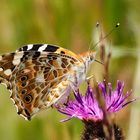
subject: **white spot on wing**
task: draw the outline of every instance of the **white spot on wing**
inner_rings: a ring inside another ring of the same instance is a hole
[[[23,57],[23,53],[21,52],[16,54],[15,54],[14,58],[12,63],[14,64],[12,65],[18,65],[20,63],[20,59]]]
[[[38,111],[39,113],[39,108],[33,108],[33,115],[37,113]]]
[[[47,45],[48,44],[45,44],[39,48],[38,51],[42,52],[42,51],[46,49]]]
[[[20,62],[20,60],[16,59],[18,60],[13,60],[13,64],[16,65],[18,65]]]
[[[3,71],[3,68],[0,67],[0,71]]]
[[[31,50],[33,46],[33,44],[29,44],[28,46],[27,44],[27,50]]]
[[[24,73],[28,73],[32,71],[29,69],[24,69]]]
[[[0,56],[0,62],[2,60],[2,56]]]
[[[28,120],[28,118],[22,114],[19,115],[22,116],[27,122]]]
[[[11,69],[8,69],[4,71],[4,74],[8,76],[12,74],[12,73]]]
[[[44,76],[45,75],[41,73],[37,75],[36,78],[36,82],[42,83],[45,82]]]
[[[13,102],[15,104],[15,100],[12,98],[10,98]],[[16,104],[15,107],[16,105],[16,109],[18,112],[18,108]]]

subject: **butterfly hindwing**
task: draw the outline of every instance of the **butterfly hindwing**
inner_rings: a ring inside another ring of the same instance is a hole
[[[53,104],[62,96],[63,96],[68,89],[69,83],[68,78],[68,74],[69,76],[72,67],[77,63],[77,59],[73,58],[66,54],[64,54],[53,52],[44,51],[42,52],[34,50],[31,51],[31,46],[29,51],[28,47],[27,46],[25,50],[24,46],[23,49],[19,49],[22,51],[17,51],[17,54],[22,52],[24,56],[20,59],[21,61],[19,64],[14,70],[10,79],[10,82],[14,85],[12,89],[12,93],[11,97],[14,101],[18,109],[18,114],[22,115],[28,119],[37,112],[42,109],[50,107]],[[49,50],[50,51],[50,47]]]

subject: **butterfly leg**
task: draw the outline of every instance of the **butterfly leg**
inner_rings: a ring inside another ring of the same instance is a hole
[[[90,76],[86,78],[86,81],[89,82],[89,80],[93,78],[95,76],[93,75]]]

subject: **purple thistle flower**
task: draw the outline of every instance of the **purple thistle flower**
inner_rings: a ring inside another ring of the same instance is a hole
[[[95,120],[93,121],[102,120],[103,118],[103,111],[99,107],[98,102],[94,96],[94,92],[93,91],[88,84],[88,88],[85,96],[82,96],[79,92],[78,90],[76,93],[74,93],[76,100],[74,101],[70,101],[64,106],[58,109],[58,111],[71,117],[68,118],[68,119],[62,121],[66,121],[74,117],[75,117],[82,120]]]
[[[100,121],[104,119],[104,115],[107,115],[107,111],[108,112],[112,113],[117,112],[127,105],[136,100],[137,99],[133,99],[129,101],[126,101],[127,99],[131,94],[131,92],[127,92],[125,96],[123,93],[124,85],[125,84],[118,81],[116,90],[112,90],[111,82],[110,84],[109,82],[107,87],[105,81],[100,83],[99,83],[98,86],[101,89],[102,95],[101,97],[103,97],[105,103],[105,107],[99,107],[99,101],[95,98],[94,94],[95,94],[90,86],[88,84],[88,88],[86,93],[85,96],[83,96],[78,92],[80,91],[75,92],[74,95],[76,100],[72,101],[67,101],[69,102],[61,107],[57,108],[59,112],[60,112],[69,116],[69,118],[65,120],[61,120],[64,121],[66,121],[74,117],[84,121],[92,120],[93,122]],[[105,114],[103,113],[104,111],[105,113]]]
[[[106,84],[105,80],[104,82],[100,82],[97,87],[100,88],[102,93],[100,97],[102,98],[104,102],[104,106],[100,108],[100,103],[95,96],[95,93],[90,86],[88,84],[88,88],[84,96],[81,95],[78,91],[74,93],[75,99],[76,100],[70,101],[66,104],[61,107],[57,107],[58,111],[69,116],[69,118],[61,121],[66,121],[74,117],[80,119],[84,124],[85,125],[82,137],[81,136],[82,140],[104,139],[113,139],[117,140],[119,139],[123,140],[124,138],[122,130],[119,126],[113,123],[108,119],[113,119],[108,116],[111,114],[117,112],[127,105],[136,100],[137,99],[134,99],[127,101],[127,99],[131,94],[131,92],[127,92],[124,96],[123,90],[124,88],[124,84],[119,81],[117,82],[117,86],[115,90],[112,90],[112,88],[111,83]],[[107,127],[106,131],[103,129]]]
[[[127,105],[136,100],[137,99],[133,99],[129,101],[126,101],[129,96],[130,96],[132,92],[127,92],[125,96],[123,92],[124,86],[124,81],[122,84],[118,79],[117,84],[117,86],[115,90],[112,90],[112,86],[111,83],[108,83],[108,91],[107,88],[105,81],[98,84],[98,85],[101,90],[104,98],[105,106],[106,110],[109,112],[114,113],[112,112],[117,112]]]

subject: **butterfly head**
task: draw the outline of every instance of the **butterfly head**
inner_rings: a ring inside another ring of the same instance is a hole
[[[82,54],[82,57],[85,64],[86,68],[89,67],[90,64],[94,61],[96,56],[96,52],[94,51],[90,52],[86,52],[85,54]]]

